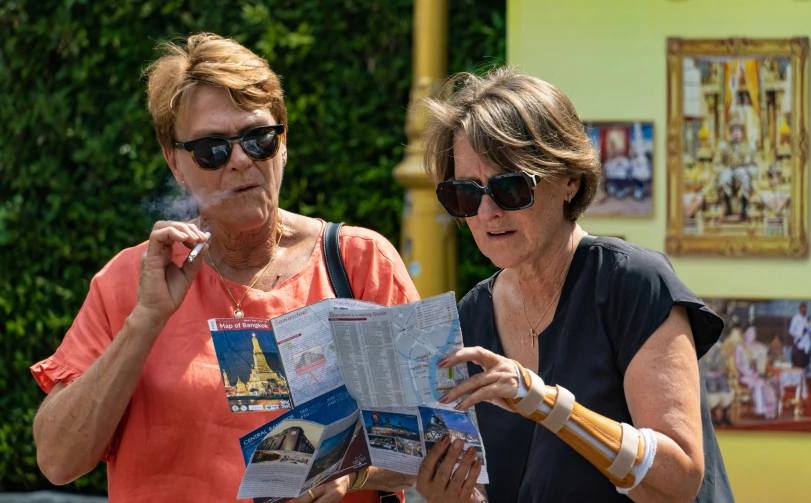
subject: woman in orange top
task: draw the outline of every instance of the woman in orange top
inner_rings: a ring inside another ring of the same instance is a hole
[[[175,45],[149,69],[148,104],[165,158],[177,182],[194,194],[201,215],[194,222],[156,222],[147,242],[120,252],[93,278],[85,304],[54,355],[34,365],[31,372],[48,395],[33,422],[39,467],[51,482],[63,485],[92,470],[100,459],[108,463],[109,501],[235,501],[244,468],[238,438],[277,416],[277,412],[232,413],[227,404],[207,319],[232,317],[271,318],[333,295],[320,245],[324,221],[280,210],[277,200],[287,156],[287,116],[279,80],[265,61],[234,41],[206,33],[190,37],[185,48]],[[356,298],[388,305],[418,300],[417,293],[395,248],[379,234],[361,228],[343,227],[339,245]],[[401,491],[413,483],[412,477],[371,468],[361,476],[355,473],[312,489],[297,500],[301,503],[379,502],[378,490]],[[196,260],[188,262],[189,248],[206,242]]]

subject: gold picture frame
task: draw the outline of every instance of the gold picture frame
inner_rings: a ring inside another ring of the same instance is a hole
[[[809,248],[807,224],[809,139],[808,76],[809,38],[801,37],[788,39],[696,39],[668,38],[667,50],[668,101],[667,110],[667,224],[666,253],[674,255],[770,256],[807,257]]]

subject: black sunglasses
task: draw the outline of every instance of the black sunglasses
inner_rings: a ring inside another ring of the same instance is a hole
[[[472,180],[450,180],[439,183],[436,192],[439,200],[451,216],[465,218],[477,215],[482,198],[485,194],[490,195],[494,202],[501,208],[508,211],[520,210],[532,206],[534,202],[534,190],[540,179],[539,175],[526,173],[522,171],[495,176],[489,179],[487,184],[484,188]]]
[[[199,168],[207,170],[216,170],[226,165],[230,159],[233,149],[233,142],[240,143],[244,151],[249,158],[259,161],[270,159],[278,153],[284,131],[284,125],[279,124],[259,127],[246,131],[243,135],[231,138],[220,136],[209,136],[185,142],[175,142],[175,148],[182,148],[188,151]]]

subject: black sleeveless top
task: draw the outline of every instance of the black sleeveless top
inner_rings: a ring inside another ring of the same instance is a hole
[[[641,346],[668,317],[674,304],[684,306],[688,314],[699,358],[718,340],[724,323],[678,279],[668,259],[662,254],[612,238],[586,236],[580,244],[565,282],[553,321],[537,338],[540,377],[550,385],[559,384],[572,392],[580,404],[607,417],[632,424],[624,393],[623,380],[626,369]],[[583,457],[541,425],[488,403],[475,405],[485,449],[490,483],[486,490],[490,502],[628,502],[632,500],[617,492],[615,486]],[[481,282],[462,299],[458,306],[465,347],[480,346],[500,355],[504,354],[494,323],[492,291],[497,274]],[[701,397],[705,474],[697,502],[727,503],[734,500],[710,418],[702,377]],[[482,371],[478,365],[468,363],[471,376]]]

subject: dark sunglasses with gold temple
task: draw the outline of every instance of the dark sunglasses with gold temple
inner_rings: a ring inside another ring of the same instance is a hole
[[[455,217],[465,218],[477,215],[480,204],[484,195],[489,195],[500,208],[509,211],[515,211],[531,207],[534,202],[534,191],[541,178],[539,175],[520,171],[495,176],[489,179],[487,185],[483,187],[474,181],[470,180],[449,180],[439,183],[436,190],[438,199],[448,212]]]
[[[278,153],[285,128],[283,124],[277,124],[254,128],[247,131],[242,135],[230,138],[222,136],[208,136],[185,142],[174,142],[175,148],[182,148],[188,151],[198,167],[205,170],[216,170],[226,165],[230,159],[233,149],[233,143],[240,143],[245,154],[253,160],[260,161],[272,158]]]

